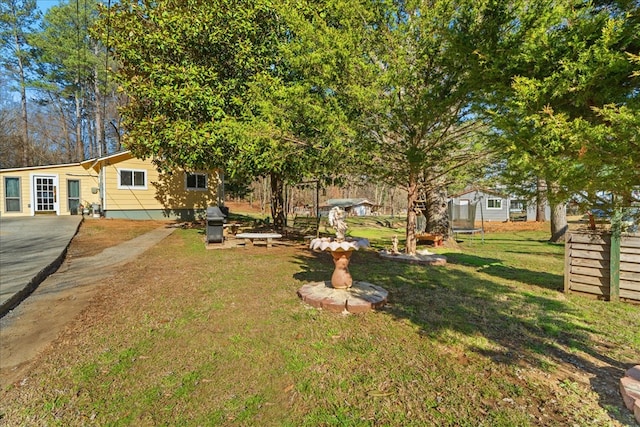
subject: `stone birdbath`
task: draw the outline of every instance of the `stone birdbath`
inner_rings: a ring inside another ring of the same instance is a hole
[[[331,278],[331,284],[334,289],[346,289],[351,288],[353,284],[353,280],[348,268],[351,256],[354,252],[361,248],[368,247],[369,243],[367,239],[351,239],[340,241],[333,240],[332,238],[316,238],[311,241],[310,245],[310,249],[316,251],[323,251],[327,252],[332,256],[335,268]]]
[[[355,251],[369,246],[368,240],[359,238],[346,238],[345,233],[347,228],[344,218],[344,211],[336,207],[329,212],[329,223],[336,231],[336,238],[315,238],[310,243],[310,249],[315,251],[328,252],[332,257],[335,266],[330,282],[317,282],[304,285],[297,293],[309,305],[331,311],[358,313],[365,312],[375,308],[380,307],[386,303],[388,294],[386,290],[370,283],[358,281],[354,282],[348,268],[351,256]]]

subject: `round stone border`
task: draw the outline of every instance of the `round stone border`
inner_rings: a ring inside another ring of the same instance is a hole
[[[322,282],[314,282],[306,284],[299,289],[297,294],[304,302],[313,307],[333,312],[341,313],[346,312],[355,314],[368,312],[368,311],[382,307],[387,303],[388,293],[384,288],[366,282],[354,281],[352,287],[348,289],[336,289],[332,287],[329,281]]]

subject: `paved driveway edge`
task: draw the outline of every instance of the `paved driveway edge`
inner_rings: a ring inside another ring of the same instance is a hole
[[[62,264],[65,258],[72,239],[77,233],[84,220],[84,217],[79,223],[69,241],[60,254],[51,263],[36,274],[29,282],[26,286],[17,292],[11,297],[4,301],[0,306],[0,318],[4,317],[4,316],[17,306],[34,291],[35,291],[42,282],[49,276],[57,271]]]

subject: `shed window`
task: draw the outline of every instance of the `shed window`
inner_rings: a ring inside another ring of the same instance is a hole
[[[16,177],[5,177],[5,212],[21,212],[20,186],[20,178]]]
[[[488,198],[487,201],[487,209],[502,209],[502,199],[498,198]]]
[[[186,188],[189,190],[207,190],[207,175],[202,173],[186,173]]]
[[[146,176],[146,171],[142,170],[120,170],[118,176],[118,189],[147,189]]]

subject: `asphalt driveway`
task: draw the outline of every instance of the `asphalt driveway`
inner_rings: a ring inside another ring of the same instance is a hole
[[[0,317],[2,317],[25,298],[48,276],[57,270],[64,259],[68,245],[78,229],[82,221],[82,216],[62,216],[48,215],[46,216],[0,218]]]

